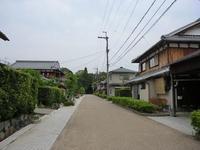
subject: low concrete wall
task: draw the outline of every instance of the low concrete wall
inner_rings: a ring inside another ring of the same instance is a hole
[[[6,138],[12,134],[16,131],[25,126],[31,123],[32,121],[32,115],[22,115],[16,118],[13,118],[13,119],[1,122],[0,123],[0,141],[4,140]]]

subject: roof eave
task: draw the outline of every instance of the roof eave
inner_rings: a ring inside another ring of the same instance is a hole
[[[180,28],[178,28],[178,29],[171,32],[168,34],[162,36],[164,37],[170,37],[184,31],[185,30],[199,24],[200,22],[200,18],[196,20],[195,21],[184,26]]]
[[[140,61],[144,56],[145,55],[151,50],[160,44],[164,41],[166,40],[162,37],[161,36],[161,40],[160,40],[147,50],[142,54],[136,58],[131,61],[133,63],[139,63]]]

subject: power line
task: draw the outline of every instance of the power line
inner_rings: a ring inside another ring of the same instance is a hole
[[[102,51],[97,51],[97,52],[87,55],[75,58],[65,61],[60,61],[63,62],[69,62],[76,61],[82,59],[84,59],[89,57],[94,56],[98,54],[104,52]]]
[[[96,61],[101,57],[97,56],[99,57],[95,57],[95,58],[90,60],[85,63],[78,66],[72,67],[72,69],[76,69],[81,67],[84,66],[85,66],[92,62]]]
[[[105,22],[104,27],[105,28],[106,28],[108,21],[109,23],[110,16],[113,10],[115,0],[113,0],[111,4],[111,6],[109,10],[108,11],[108,15]]]
[[[124,2],[124,0],[119,0],[119,4],[116,9],[116,11],[113,18],[113,21],[115,21],[117,14],[120,9],[122,5],[122,2]],[[112,22],[108,25],[108,29],[109,29],[112,23]]]
[[[113,63],[111,64],[116,64],[117,63],[124,57],[125,57],[128,52],[138,44],[149,31],[155,26],[158,22],[166,13],[174,4],[177,0],[174,0],[167,8],[159,17],[150,27],[136,42],[133,46],[128,49],[126,49],[125,53],[117,58],[120,58]]]
[[[117,53],[113,53],[115,54],[111,57],[111,60],[115,57],[124,46],[127,42],[138,27],[148,13],[153,6],[156,1],[157,0],[154,0],[151,4],[147,11],[145,13],[142,17],[138,23],[129,35],[124,42],[116,52]]]
[[[109,5],[109,0],[107,0],[106,3],[106,5],[104,11],[103,19],[102,20],[104,26],[104,22],[106,17],[107,10]]]
[[[124,51],[126,51],[133,43],[139,36],[149,24],[152,20],[154,17],[158,12],[164,4],[166,1],[167,0],[164,0],[158,8],[147,22],[143,28],[141,30],[132,41],[127,47]],[[118,59],[120,57],[119,55]]]
[[[130,16],[129,16],[127,21],[126,21],[123,31],[122,35],[124,33],[132,17],[134,13],[136,8],[139,1],[140,0],[136,0],[136,2],[131,12]]]
[[[129,6],[132,6],[133,4],[133,7],[130,13],[130,15],[127,20],[124,26],[124,29],[122,26],[123,29],[119,37],[115,40],[114,45],[116,45],[120,42],[117,41],[121,41],[121,39],[123,36],[125,32],[125,29],[128,24],[129,21],[132,17],[135,11],[137,4],[139,1],[140,0],[137,0],[136,3],[133,3],[134,1],[131,2]],[[119,21],[117,24],[117,28],[119,25]],[[131,7],[129,7],[125,10],[127,10]]]
[[[130,1],[128,2],[130,2],[127,8],[125,8],[126,13],[128,9],[129,10],[134,2],[134,0]],[[117,31],[121,22],[121,19],[118,19],[118,23],[117,21],[115,31]],[[124,11],[124,13],[125,13],[125,12]]]

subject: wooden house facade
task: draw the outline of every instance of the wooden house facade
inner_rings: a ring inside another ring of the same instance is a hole
[[[184,106],[178,101],[184,101],[183,95],[178,94],[178,85],[180,82],[175,81],[173,77],[172,69],[175,63],[200,51],[200,19],[195,21],[166,35],[163,35],[159,41],[144,53],[135,59],[132,60],[132,63],[139,63],[139,71],[138,76],[128,82],[132,87],[132,96],[135,98],[141,99],[152,102],[152,103],[161,104],[163,103],[169,106],[169,110],[175,113],[175,110],[180,109]],[[191,99],[191,103],[187,103],[187,107],[199,106],[200,102],[194,102],[193,103]],[[200,74],[196,73],[196,77],[195,79],[199,80],[199,75]],[[190,76],[190,81],[192,78]],[[193,59],[192,57],[189,59]],[[200,89],[200,83],[199,86]]]

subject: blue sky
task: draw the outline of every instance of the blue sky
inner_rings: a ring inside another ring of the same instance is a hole
[[[0,58],[8,61],[12,63],[16,60],[58,60],[61,64],[61,66],[67,67],[74,71],[81,69],[85,66],[87,66],[90,72],[94,72],[97,67],[102,71],[105,70],[105,41],[96,37],[104,34],[100,31],[104,30],[108,31],[109,39],[110,57],[117,51],[123,42],[145,12],[153,1],[154,0],[139,0],[134,13],[123,33],[124,27],[137,0],[1,0],[0,9],[0,16],[1,20],[0,25],[0,30],[4,32],[9,38],[9,42],[0,41],[0,49],[1,53]],[[178,0],[174,5],[152,30],[148,33],[142,41],[135,47],[119,62],[115,66],[111,66],[111,70],[121,66],[123,66],[130,69],[137,70],[137,64],[131,64],[131,60],[142,53],[159,40],[160,36],[176,29],[199,18],[200,18],[200,0]],[[135,36],[162,2],[162,0],[157,0],[154,6],[136,31],[131,39]],[[158,17],[161,13],[173,0],[166,0],[166,2],[154,20]],[[96,54],[83,59],[76,59],[77,58],[95,53],[95,52],[99,52]],[[77,61],[69,61],[75,58]]]

